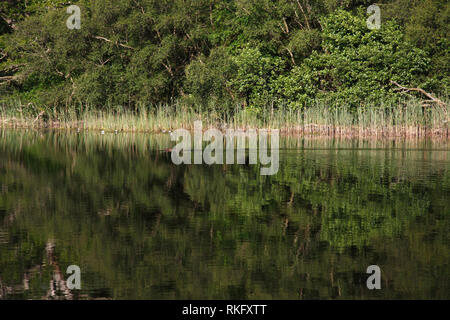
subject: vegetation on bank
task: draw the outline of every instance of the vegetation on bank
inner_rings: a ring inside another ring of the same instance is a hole
[[[152,131],[173,128],[173,123],[188,122],[194,117],[205,117],[211,121],[235,122],[239,124],[278,125],[287,129],[310,124],[340,127],[357,125],[364,128],[393,127],[400,125],[438,129],[445,128],[448,118],[447,108],[449,77],[449,2],[441,0],[389,0],[377,2],[381,10],[381,28],[371,30],[366,26],[368,1],[306,0],[140,0],[70,1],[81,8],[81,29],[69,30],[66,26],[68,4],[61,0],[33,0],[29,1],[8,1],[0,3],[0,100],[3,124],[14,122],[13,126],[52,126],[77,127],[80,120],[86,127]],[[417,99],[415,108],[405,108],[405,98]],[[425,101],[426,106],[419,108],[419,101]],[[317,121],[310,123],[309,115]]]
[[[50,114],[42,112],[36,116],[31,112],[19,109],[0,108],[0,128],[50,128],[84,130],[102,130],[106,132],[147,132],[152,133],[165,132],[179,128],[192,129],[195,120],[202,120],[204,128],[212,127],[224,130],[228,128],[241,129],[255,128],[278,129],[283,133],[297,133],[317,135],[362,136],[408,136],[412,137],[435,136],[448,137],[450,116],[447,108],[429,108],[424,110],[422,104],[415,100],[410,100],[394,106],[371,107],[359,108],[357,112],[352,112],[351,106],[339,106],[331,107],[318,102],[312,108],[296,109],[271,107],[262,109],[261,113],[255,114],[245,109],[235,110],[230,118],[228,112],[215,112],[189,109],[186,105],[163,105],[156,107],[139,106],[136,110],[128,110],[120,109],[104,111],[86,108],[79,113],[71,112],[58,112],[55,108]]]

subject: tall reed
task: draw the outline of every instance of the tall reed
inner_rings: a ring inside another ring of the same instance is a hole
[[[14,105],[0,105],[0,127],[19,128],[45,128],[87,130],[102,130],[106,132],[162,132],[174,130],[179,128],[192,129],[195,120],[202,120],[204,128],[213,127],[224,130],[228,128],[241,129],[255,128],[264,129],[279,129],[285,133],[314,135],[343,136],[420,136],[435,135],[448,137],[449,115],[448,108],[434,106],[424,108],[418,100],[409,100],[397,105],[363,106],[355,110],[345,105],[331,106],[318,102],[308,108],[300,109],[292,109],[281,106],[276,107],[272,105],[262,109],[255,110],[251,108],[236,107],[233,111],[220,112],[218,108],[205,110],[200,107],[194,108],[181,104],[149,106],[142,103],[132,110],[118,107],[100,110],[84,105],[72,108],[68,111],[58,111],[53,109],[39,110],[31,106],[24,106],[16,101]]]

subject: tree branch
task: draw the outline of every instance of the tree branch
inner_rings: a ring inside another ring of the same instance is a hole
[[[109,39],[106,38],[101,36],[94,36],[95,39],[101,40],[111,43],[113,43],[119,46],[130,49],[134,50],[135,48],[132,47],[118,42],[114,42]]]
[[[441,100],[435,97],[428,93],[424,90],[420,88],[408,88],[403,86],[392,80],[391,79],[390,83],[395,85],[399,88],[397,90],[401,91],[402,93],[406,93],[412,91],[419,92],[429,98],[428,102],[432,102],[435,103],[444,108],[446,108],[446,103],[445,103]]]

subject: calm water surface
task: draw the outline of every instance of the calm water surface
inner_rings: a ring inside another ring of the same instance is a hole
[[[258,166],[230,165],[206,165],[174,166],[165,149],[174,145],[167,135],[79,133],[16,131],[0,131],[0,299],[357,299],[450,298],[450,151],[447,140],[432,141],[354,140],[283,138],[280,142],[280,169],[276,176],[260,176]],[[63,287],[68,265],[78,265],[81,269],[82,290],[71,292]],[[380,266],[382,273],[382,290],[368,290],[366,268],[374,264]]]

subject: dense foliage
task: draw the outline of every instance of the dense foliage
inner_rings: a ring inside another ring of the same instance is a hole
[[[380,2],[382,28],[370,30],[366,25],[368,1],[364,0],[136,0],[71,1],[81,8],[81,29],[69,30],[66,26],[68,2],[60,0],[8,1],[0,3],[0,101],[19,99],[31,107],[72,108],[87,104],[96,108],[120,106],[132,108],[141,103],[153,105],[180,101],[188,105],[222,111],[233,110],[238,106],[257,112],[267,106],[310,107],[318,100],[325,101],[331,105],[344,103],[356,108],[368,102],[376,105],[399,99],[390,80],[412,87],[420,87],[437,95],[446,96],[449,85],[449,2],[444,0],[425,0],[417,1],[395,0]]]

